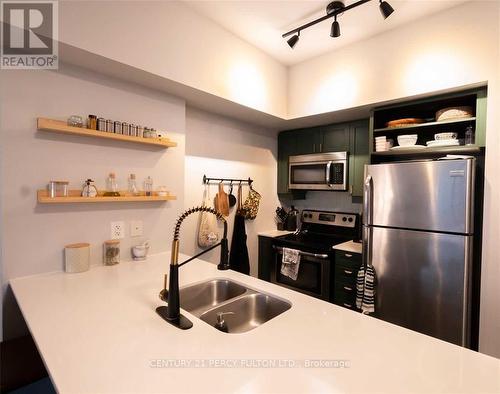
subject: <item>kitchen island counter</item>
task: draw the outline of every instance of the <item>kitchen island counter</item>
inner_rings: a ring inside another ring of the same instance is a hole
[[[500,392],[500,360],[483,355],[337,306],[233,271],[218,271],[215,265],[197,259],[179,270],[181,286],[214,278],[229,278],[253,288],[288,300],[292,305],[291,309],[251,331],[240,334],[222,333],[188,313],[183,312],[194,324],[192,329],[183,331],[168,324],[155,313],[155,308],[163,304],[157,296],[163,282],[163,274],[168,271],[169,252],[150,256],[146,262],[126,262],[111,267],[99,266],[81,274],[52,273],[15,279],[10,282],[16,298],[56,388],[61,393],[142,393],[147,392],[262,393],[363,392],[464,392]]]

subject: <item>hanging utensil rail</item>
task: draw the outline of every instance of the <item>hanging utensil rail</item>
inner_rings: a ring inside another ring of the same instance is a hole
[[[253,181],[250,177],[247,179],[242,179],[222,178],[217,178],[207,177],[205,174],[203,177],[203,184],[207,184],[211,182],[225,183],[226,182],[239,184],[244,183],[248,183],[250,186],[253,182]]]

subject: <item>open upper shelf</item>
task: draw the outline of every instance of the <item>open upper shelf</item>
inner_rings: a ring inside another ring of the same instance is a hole
[[[172,195],[162,196],[158,196],[156,193],[152,196],[147,196],[143,195],[137,196],[131,196],[127,195],[112,197],[99,195],[95,197],[81,197],[81,190],[70,190],[68,193],[68,197],[49,197],[48,190],[37,190],[37,199],[39,203],[46,204],[76,203],[98,203],[121,202],[162,202],[176,200],[176,196]]]
[[[458,146],[436,147],[428,147],[420,149],[407,149],[391,150],[379,152],[373,152],[371,156],[424,156],[434,154],[450,154],[465,155],[470,154],[479,153],[481,149],[479,146],[473,145],[467,145],[465,146]]]
[[[425,122],[427,123],[414,124],[406,126],[398,127],[390,127],[374,129],[373,132],[399,132],[404,130],[413,129],[424,129],[428,127],[431,127],[445,125],[450,125],[468,122],[475,122],[476,117],[467,117],[469,118],[452,119],[443,121]]]
[[[56,120],[45,118],[37,118],[37,126],[38,130],[59,133],[75,135],[108,139],[129,142],[133,143],[160,147],[164,149],[177,146],[177,143],[165,138],[147,138],[123,135],[107,132],[84,128],[69,126],[63,121]]]

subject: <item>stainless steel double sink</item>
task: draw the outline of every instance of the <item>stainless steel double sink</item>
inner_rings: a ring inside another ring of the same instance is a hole
[[[233,312],[223,316],[227,325],[228,333],[243,333],[254,329],[290,309],[292,305],[287,301],[252,289],[244,285],[225,278],[218,278],[204,282],[187,286],[180,289],[180,298],[181,308],[187,311],[213,327],[216,325],[218,315]]]

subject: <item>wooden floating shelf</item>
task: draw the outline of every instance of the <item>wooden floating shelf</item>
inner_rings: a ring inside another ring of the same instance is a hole
[[[48,191],[44,189],[37,191],[37,199],[39,203],[44,204],[78,203],[99,203],[122,202],[162,202],[176,200],[176,196],[172,195],[162,196],[158,196],[156,193],[152,196],[147,196],[143,195],[137,196],[124,195],[115,197],[98,195],[97,197],[81,197],[81,190],[70,190],[68,193],[68,197],[49,197]]]
[[[380,152],[372,152],[372,156],[404,156],[413,155],[417,156],[419,155],[423,156],[431,154],[458,154],[456,155],[465,154],[478,154],[481,150],[480,146],[455,146],[428,148],[417,149],[393,150],[386,151]]]
[[[470,117],[468,118],[464,118],[441,121],[429,122],[399,127],[390,127],[374,129],[374,132],[398,132],[404,130],[413,129],[417,129],[435,126],[447,125],[451,125],[455,124],[468,122],[475,121],[477,117]]]
[[[63,121],[56,120],[45,118],[37,118],[37,130],[51,132],[74,135],[101,138],[122,141],[145,145],[161,147],[163,148],[176,147],[177,143],[165,138],[147,138],[124,135],[84,128],[69,126]]]

